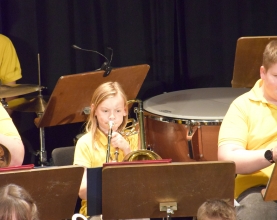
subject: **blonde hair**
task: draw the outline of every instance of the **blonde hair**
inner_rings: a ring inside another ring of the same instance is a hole
[[[14,216],[16,219],[33,220],[38,220],[38,212],[37,207],[34,201],[30,195],[26,190],[19,186],[14,184],[9,184],[1,188],[0,193],[0,219],[11,220],[12,220]]]
[[[90,105],[94,104],[94,108],[91,111],[86,124],[86,132],[91,132],[93,140],[94,140],[97,127],[97,120],[95,114],[95,112],[100,103],[109,98],[114,97],[119,94],[123,99],[124,101],[124,107],[128,106],[127,105],[127,97],[125,93],[119,83],[115,82],[107,82],[102,84],[97,88],[93,94]],[[120,131],[125,128],[126,125],[128,120],[128,115],[124,116],[123,117],[123,121],[121,125],[119,126],[118,131]]]
[[[272,65],[277,63],[277,40],[273,40],[269,42],[265,48],[264,52],[263,53],[263,65],[267,71]]]
[[[214,218],[219,218],[222,220],[236,220],[236,216],[235,209],[229,202],[228,200],[218,199],[210,199],[212,200],[208,200],[201,205],[198,210],[197,215],[197,220],[204,220],[207,218],[213,219]]]

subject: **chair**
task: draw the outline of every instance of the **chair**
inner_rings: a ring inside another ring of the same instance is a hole
[[[277,40],[277,36],[260,36],[256,37],[242,37],[237,40],[236,50],[235,57],[233,73],[233,78],[231,83],[233,88],[237,88],[241,87],[246,88],[252,88],[257,80],[260,78],[260,67],[262,64],[263,52],[267,44],[272,40]]]
[[[55,148],[52,152],[53,165],[56,166],[60,166],[73,165],[74,155],[75,150],[75,146],[67,146],[69,147],[65,147]]]
[[[74,158],[75,146],[67,146],[69,147],[64,147],[56,148],[52,151],[52,155],[53,165],[56,166],[60,166],[73,165]],[[78,213],[80,209],[81,205],[81,200],[79,197],[76,202],[75,210],[74,213]]]

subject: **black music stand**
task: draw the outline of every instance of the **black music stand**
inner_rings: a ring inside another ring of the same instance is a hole
[[[89,216],[100,215],[102,214],[102,167],[97,167],[95,168],[87,168],[87,213]]]
[[[234,197],[235,164],[232,162],[216,162],[188,162],[160,164],[131,165],[111,166],[104,167],[102,171],[102,209],[103,219],[119,219],[142,218],[162,218],[168,215],[168,210],[175,212],[169,214],[173,217],[183,217],[196,216],[197,212],[199,206],[208,199],[214,198],[223,199],[230,199],[233,203]]]
[[[0,187],[12,183],[20,186],[27,190],[35,201],[38,208],[40,220],[61,219],[71,219],[74,212],[82,178],[84,170],[84,167],[71,165],[73,166],[53,167],[39,168],[35,169],[23,170],[0,172]]]

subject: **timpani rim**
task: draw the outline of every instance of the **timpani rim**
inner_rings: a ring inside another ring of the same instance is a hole
[[[204,125],[208,126],[215,125],[219,125],[221,124],[223,120],[221,119],[190,119],[176,118],[164,116],[154,115],[148,115],[147,113],[147,117],[154,120],[167,123],[185,124],[186,125],[199,126]],[[150,112],[149,112],[145,110],[143,110],[151,114],[154,114]]]

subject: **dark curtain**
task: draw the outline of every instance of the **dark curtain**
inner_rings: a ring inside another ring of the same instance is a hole
[[[43,92],[44,97],[50,96],[59,78],[64,75],[90,71],[100,68],[106,59],[98,54],[76,50],[72,48],[73,44],[86,49],[97,50],[110,60],[111,52],[108,47],[113,49],[112,67],[120,67],[141,64],[149,64],[151,68],[138,96],[141,100],[166,92],[186,89],[206,87],[230,87],[237,39],[242,36],[264,36],[277,35],[277,15],[274,11],[277,7],[277,1],[273,0],[262,1],[242,0],[131,0],[23,0],[0,0],[0,32],[12,40],[17,51],[21,63],[23,78],[17,83],[26,84],[38,84],[38,53],[40,57],[40,63],[41,85],[47,87]],[[26,157],[24,163],[37,163],[37,157],[33,155],[40,148],[39,135],[39,129],[34,126],[35,113],[14,112],[13,118],[23,138],[26,149]],[[46,149],[50,158],[52,149],[63,146],[73,145],[73,138],[82,131],[82,123],[45,128]]]

